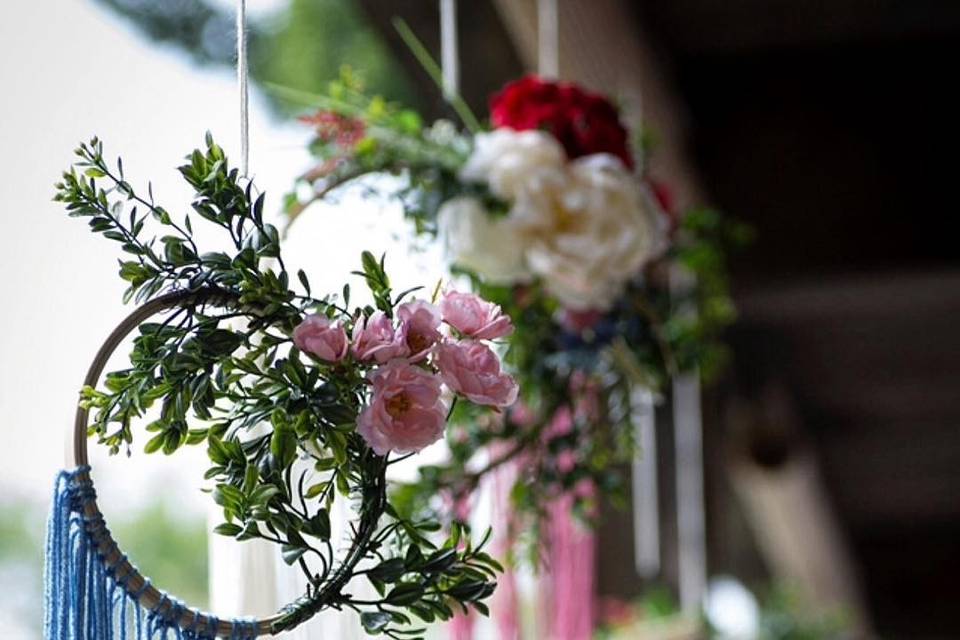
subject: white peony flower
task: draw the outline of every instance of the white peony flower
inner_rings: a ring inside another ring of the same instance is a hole
[[[542,278],[548,291],[568,308],[578,310],[610,308],[626,284],[645,264],[662,250],[665,238],[663,222],[657,209],[645,195],[637,180],[614,155],[596,154],[578,159],[569,164],[568,179],[563,189],[554,194],[551,224],[531,234],[526,256],[530,270]]]
[[[526,236],[514,228],[509,218],[492,218],[479,201],[470,197],[458,197],[444,203],[438,213],[438,226],[449,256],[455,264],[473,271],[493,283],[504,284],[520,281],[530,277],[525,265]]]
[[[492,219],[476,199],[459,197],[442,205],[439,220],[453,258],[458,263],[495,282],[515,282],[532,275],[541,277],[547,290],[569,309],[608,309],[643,265],[660,253],[665,246],[666,222],[648,193],[617,157],[599,153],[568,162],[559,143],[545,132],[499,129],[476,136],[475,149],[461,172],[462,180],[486,183],[492,192],[512,205],[506,218]]]
[[[544,189],[554,188],[563,181],[566,161],[564,150],[557,140],[548,134],[540,131],[515,131],[511,129],[501,128],[488,133],[480,133],[475,138],[475,148],[460,173],[461,179],[470,182],[486,183],[494,195],[509,201],[530,196]]]

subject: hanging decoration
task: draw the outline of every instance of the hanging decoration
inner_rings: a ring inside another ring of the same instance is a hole
[[[483,601],[493,593],[500,565],[483,550],[490,532],[476,545],[463,525],[452,526],[439,540],[437,519],[409,515],[388,492],[387,469],[443,437],[454,407],[497,413],[517,400],[518,386],[488,344],[513,332],[511,320],[474,294],[435,290],[430,300],[412,297],[420,288],[395,293],[381,258],[364,251],[359,272],[374,303],[352,307],[349,283],[338,293],[315,297],[302,269],[294,279],[283,262],[278,229],[263,220],[264,198],[247,177],[249,156],[245,0],[238,0],[237,29],[242,168],[236,170],[208,133],[204,148],[193,151],[178,171],[194,191],[190,214],[175,216],[127,180],[121,159],[111,166],[97,137],[76,148],[77,160],[56,186],[56,197],[73,217],[86,218],[92,231],[121,244],[120,277],[129,284],[123,298],[141,305],[110,335],[97,354],[85,380],[73,435],[72,468],[57,477],[47,539],[45,585],[45,640],[253,638],[293,628],[325,609],[354,610],[366,631],[394,638],[418,637],[424,630],[415,623],[451,619],[456,609],[487,611]],[[144,452],[172,454],[183,447],[205,445],[211,465],[204,475],[225,519],[214,532],[240,540],[261,539],[277,544],[284,560],[306,574],[307,593],[266,619],[222,620],[188,606],[154,587],[121,552],[99,510],[87,454],[87,437],[94,437],[113,454],[133,449],[133,421],[149,417]],[[344,546],[335,549],[329,513],[337,500],[350,502],[356,514]],[[106,374],[103,390],[97,388],[105,364],[123,339],[136,330],[129,368]],[[192,219],[200,218],[221,231],[229,249],[202,251],[194,236]],[[351,585],[360,577],[370,582],[378,595],[360,600],[351,594]]]
[[[207,637],[249,638],[292,628],[324,608],[356,610],[367,631],[408,638],[412,616],[426,622],[452,617],[455,607],[486,609],[481,601],[492,593],[499,564],[455,529],[439,546],[430,539],[440,525],[433,520],[405,518],[388,495],[387,468],[442,437],[453,405],[498,409],[514,403],[519,389],[486,342],[512,332],[511,320],[499,313],[472,314],[449,303],[457,299],[476,309],[490,306],[473,295],[447,291],[438,305],[393,290],[382,260],[364,252],[360,272],[375,304],[351,308],[349,285],[338,295],[312,296],[306,273],[296,273],[297,289],[281,258],[278,229],[263,220],[264,197],[231,166],[220,147],[208,136],[205,149],[194,151],[179,171],[194,190],[193,214],[217,227],[229,239],[230,251],[204,251],[196,244],[190,214],[178,221],[149,194],[141,195],[125,177],[121,159],[109,166],[99,139],[79,145],[77,162],[58,185],[56,197],[74,217],[86,218],[93,231],[118,242],[128,258],[120,262],[120,276],[130,284],[124,298],[144,303],[109,339],[96,359],[81,395],[74,446],[76,468],[59,477],[48,539],[47,640],[125,638]],[[159,404],[144,451],[171,454],[185,446],[206,445],[211,464],[205,475],[225,516],[215,532],[242,540],[260,538],[277,543],[285,560],[307,574],[308,593],[269,619],[225,622],[187,607],[151,586],[117,548],[97,507],[85,450],[88,433],[113,453],[133,447],[133,423]],[[355,501],[357,514],[347,549],[334,550],[328,513],[337,499]],[[104,363],[127,332],[137,329],[129,368],[107,374],[103,390],[94,388]],[[362,575],[375,586],[379,597],[360,601],[350,594],[351,580]],[[311,460],[313,467],[292,475],[296,458]],[[163,322],[147,321],[166,308],[173,309]],[[147,230],[151,221],[164,236],[151,240]],[[244,319],[244,328],[231,328],[229,320]]]
[[[709,209],[676,212],[668,189],[645,172],[637,157],[650,149],[635,148],[614,104],[578,85],[528,76],[508,84],[491,99],[487,128],[456,94],[448,98],[465,131],[445,119],[426,125],[417,113],[365,92],[362,80],[348,68],[323,96],[274,87],[279,96],[319,109],[301,119],[316,133],[310,145],[318,164],[299,179],[285,207],[291,222],[316,200],[335,198],[338,191],[360,180],[366,195],[398,201],[417,236],[442,242],[449,251],[453,272],[496,306],[476,306],[449,296],[446,307],[476,317],[504,312],[514,319],[516,330],[506,338],[506,363],[523,388],[520,400],[498,416],[479,415],[458,406],[448,438],[452,456],[447,463],[420,469],[420,480],[399,492],[411,513],[439,515],[431,498],[444,490],[457,497],[472,493],[488,473],[509,463],[519,465],[509,499],[525,521],[519,540],[543,540],[543,517],[555,500],[563,496],[571,512],[589,523],[599,494],[616,498],[625,485],[616,468],[634,457],[637,392],[658,394],[678,372],[696,372],[709,377],[722,363],[726,352],[718,337],[735,315],[727,290],[725,252],[746,239],[747,230]],[[440,69],[404,23],[397,21],[396,28],[440,88],[444,86]],[[690,272],[696,285],[682,291],[670,290],[670,272],[677,267]],[[378,173],[396,176],[398,181],[363,180]],[[484,324],[458,325],[454,325],[480,332]],[[535,543],[525,548],[535,556],[541,552]]]

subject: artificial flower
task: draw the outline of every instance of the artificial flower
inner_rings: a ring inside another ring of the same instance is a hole
[[[373,388],[371,403],[361,411],[357,425],[357,431],[377,454],[384,455],[391,451],[405,453],[418,451],[442,438],[445,426],[447,409],[441,399],[441,381],[437,376],[403,360],[395,359],[376,369],[369,375]]]
[[[507,217],[492,217],[478,199],[465,196],[445,201],[438,213],[438,226],[448,254],[452,262],[460,267],[472,270],[489,282],[497,284],[508,284],[529,279],[530,275],[525,263],[526,238],[518,232],[513,222]]]
[[[498,407],[508,407],[516,401],[518,394],[518,385],[512,377],[502,372],[500,360],[488,346],[480,342],[466,340],[462,341],[445,341],[436,346],[434,361],[444,381],[451,389],[477,404]]]
[[[311,115],[306,115],[299,118],[300,122],[314,127],[319,140],[326,144],[333,143],[345,150],[351,150],[365,135],[365,126],[362,120],[346,116],[330,110],[321,110]]]
[[[293,340],[296,347],[302,351],[311,354],[324,361],[331,362],[338,362],[346,356],[348,347],[348,340],[345,330],[337,323],[322,315],[314,314],[306,317],[293,331]]]
[[[555,188],[563,182],[566,159],[563,149],[557,141],[548,134],[540,131],[516,131],[509,129],[500,129],[489,132],[477,134],[474,141],[474,148],[460,172],[460,178],[467,182],[485,183],[494,195],[509,201],[532,196],[542,189]]]
[[[614,156],[601,154],[578,159],[570,164],[569,179],[563,189],[554,194],[550,215],[530,229],[530,243],[526,253],[529,269],[543,278],[546,289],[566,307],[573,310],[610,309],[629,279],[636,276],[642,266],[662,251],[665,231],[662,217],[646,196],[641,186]]]
[[[477,136],[477,146],[462,171],[462,178],[488,183],[492,191],[510,202],[508,216],[485,223],[479,218],[484,214],[477,201],[459,200],[441,219],[451,246],[467,249],[452,252],[456,262],[489,278],[491,273],[503,276],[528,272],[542,279],[547,290],[565,307],[576,310],[609,310],[628,280],[662,250],[666,223],[644,189],[618,158],[608,154],[593,154],[567,163],[548,150],[558,144],[543,132],[502,130]]]
[[[394,327],[392,320],[381,311],[377,311],[367,318],[358,320],[354,327],[352,341],[352,350],[355,357],[362,361],[372,360],[382,364],[393,358],[409,355],[409,349]]]
[[[502,313],[500,306],[489,302],[474,294],[449,291],[444,294],[439,306],[443,321],[467,337],[490,340],[499,338],[509,335],[514,330],[510,318]]]
[[[552,82],[533,76],[527,76],[507,85],[491,99],[491,121],[495,127],[504,127],[520,131],[535,130],[547,131],[560,142],[570,159],[606,152],[617,157],[631,170],[634,164],[629,148],[627,131],[620,121],[619,114],[615,106],[601,95],[589,92],[573,84]]]
[[[429,351],[442,337],[439,329],[441,322],[441,317],[437,307],[420,299],[400,305],[396,311],[401,323],[400,334],[403,342],[409,351],[409,359],[414,362],[419,361],[426,357]]]

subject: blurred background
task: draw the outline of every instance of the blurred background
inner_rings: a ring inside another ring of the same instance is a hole
[[[884,638],[960,638],[960,587],[948,567],[960,565],[960,261],[952,225],[959,98],[951,87],[960,51],[960,4],[946,0],[670,0],[559,0],[560,77],[617,96],[632,127],[642,124],[653,145],[651,173],[669,185],[681,207],[709,203],[754,226],[757,240],[734,259],[733,280],[740,318],[730,334],[731,366],[703,395],[703,432],[708,618],[732,637],[841,638],[841,627]],[[172,167],[211,130],[228,151],[238,152],[233,3],[228,0],[38,0],[4,5],[0,29],[0,86],[7,87],[0,110],[0,191],[4,208],[0,405],[6,438],[0,452],[0,631],[6,638],[40,638],[43,525],[54,472],[63,466],[63,442],[81,378],[97,344],[124,314],[112,255],[51,201],[53,185],[77,142],[96,133],[114,156],[122,152],[128,174],[153,179],[155,192],[169,209],[189,200]],[[391,18],[402,16],[435,54],[439,51],[438,3],[417,0],[248,0],[253,74],[251,172],[279,217],[281,195],[310,163],[305,146],[311,132],[294,120],[299,111],[270,93],[270,83],[311,91],[321,89],[346,63],[363,73],[370,88],[422,111],[427,118],[449,115],[432,83],[397,37]],[[188,459],[146,460],[101,459],[105,511],[120,541],[154,580],[198,605],[207,604],[207,524],[200,475]],[[659,568],[640,578],[633,562],[636,533],[631,513],[610,509],[599,532],[599,595],[609,614],[611,635],[625,617],[669,618],[677,612],[680,575],[671,416],[664,410],[658,420]],[[459,3],[462,94],[478,113],[502,83],[536,67],[536,1],[475,0]],[[323,265],[332,284],[352,270],[362,244],[405,255],[400,215],[347,196],[349,208],[333,232],[303,228],[290,247],[302,264]],[[393,263],[412,285],[439,264],[433,255]]]

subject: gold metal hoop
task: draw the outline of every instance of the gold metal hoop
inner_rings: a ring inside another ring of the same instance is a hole
[[[99,349],[84,378],[84,385],[94,387],[97,383],[109,359],[128,334],[150,317],[165,310],[184,305],[211,303],[226,306],[236,303],[236,294],[226,290],[209,287],[190,291],[178,291],[158,297],[137,308],[114,329]],[[162,616],[173,616],[179,607],[148,581],[120,550],[107,527],[99,526],[89,532],[106,566],[116,577],[118,582],[141,606]],[[229,620],[220,620],[195,608],[184,608],[176,624],[182,629],[208,629],[213,621],[217,621],[216,636],[229,638],[234,633],[235,623]],[[73,431],[72,462],[77,468],[89,465],[87,448],[88,430],[88,409],[78,406]],[[274,626],[283,616],[279,613],[269,617],[252,620],[244,625],[255,625],[258,636],[272,635]],[[84,501],[84,522],[96,522],[104,518],[94,496]],[[77,474],[80,481],[91,481],[87,470]]]

